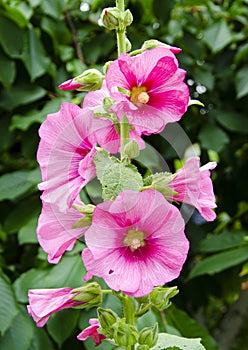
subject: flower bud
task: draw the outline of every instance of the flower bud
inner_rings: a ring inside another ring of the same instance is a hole
[[[132,21],[133,23],[133,18],[132,14],[128,8],[124,13],[124,26],[126,27],[130,25],[131,25]]]
[[[124,153],[127,157],[131,159],[134,158],[138,157],[140,152],[139,150],[139,146],[137,142],[138,141],[132,140],[130,141],[125,145],[124,149]]]
[[[156,345],[156,344],[158,340],[158,325],[157,323],[152,327],[146,327],[144,328],[140,331],[138,340],[139,344],[143,345],[147,345],[150,348]]]
[[[103,73],[106,74],[110,65],[113,61],[107,61],[104,65],[102,69],[103,69]]]
[[[151,348],[147,345],[139,345],[137,348],[137,350],[148,350]]]
[[[121,12],[118,8],[114,7],[111,7],[103,9],[101,16],[102,24],[103,22],[104,27],[110,30],[118,29],[119,27]]]
[[[85,70],[83,73],[73,79],[75,83],[82,85],[79,87],[81,88],[77,88],[77,90],[82,91],[92,91],[97,90],[101,88],[104,77],[101,72],[96,69],[92,68],[92,69]]]
[[[99,284],[95,282],[90,282],[92,283],[87,283],[82,286],[78,288],[76,288],[71,291],[73,300],[78,301],[84,302],[85,303],[78,308],[85,308],[90,306],[91,307],[100,305],[102,302],[102,293],[101,288]]]
[[[132,47],[131,43],[128,38],[125,38],[126,50],[126,52],[130,52]]]
[[[81,87],[81,85],[77,83],[74,82],[74,79],[70,79],[66,81],[58,86],[60,89],[65,90],[75,90]]]
[[[152,39],[144,42],[141,48],[142,51],[144,51],[148,49],[151,49],[159,47],[165,48],[169,49],[172,53],[176,54],[181,52],[182,51],[181,48],[176,47],[166,44],[154,39]]]
[[[129,324],[127,324],[125,319],[121,319],[113,325],[114,333],[114,337],[113,337],[116,344],[120,346],[127,347],[132,345],[136,345],[138,337],[138,333],[135,327]]]
[[[98,319],[102,329],[105,335],[107,335],[106,332],[109,333],[110,328],[112,331],[112,327],[119,319],[118,315],[113,311],[110,309],[97,308],[98,315]]]
[[[179,292],[177,288],[178,287],[171,287],[167,288],[161,287],[155,287],[151,293],[150,292],[151,301],[154,307],[161,311],[167,308],[171,305],[171,303],[169,299],[175,296]]]

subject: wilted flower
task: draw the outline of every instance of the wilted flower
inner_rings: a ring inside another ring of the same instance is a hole
[[[218,165],[214,162],[210,162],[201,167],[200,166],[200,159],[197,157],[193,158],[189,158],[186,162],[185,166],[177,172],[174,178],[167,186],[171,188],[179,194],[169,198],[179,202],[183,202],[191,205],[195,207],[204,218],[208,221],[213,221],[216,217],[216,213],[211,209],[216,207],[215,198],[213,190],[213,185],[210,176],[210,170],[214,169]]]
[[[107,337],[102,334],[98,333],[98,329],[100,326],[98,319],[92,318],[94,319],[90,319],[89,322],[90,326],[83,330],[77,337],[78,340],[84,341],[88,338],[90,337],[94,342],[95,344],[95,346],[97,346],[101,344],[102,340],[106,338]]]
[[[107,87],[110,92],[110,97],[116,101],[112,108],[116,113],[120,121],[125,113],[131,125],[135,127],[136,131],[148,135],[152,133],[157,133],[162,131],[167,123],[178,121],[187,110],[189,99],[189,89],[183,81],[185,76],[185,71],[178,67],[178,62],[175,56],[169,49],[163,47],[159,47],[143,52],[137,56],[131,57],[127,54],[121,54],[118,59],[111,63],[106,74],[106,81]]]
[[[154,286],[162,285],[178,277],[187,255],[189,244],[184,234],[184,222],[178,209],[167,201],[160,193],[154,190],[148,190],[141,192],[136,192],[127,190],[119,194],[116,200],[105,202],[96,206],[93,217],[92,224],[85,234],[88,248],[84,249],[82,255],[87,270],[86,281],[94,275],[103,278],[110,288],[116,291],[120,290],[131,296],[138,297],[145,295],[151,292]]]

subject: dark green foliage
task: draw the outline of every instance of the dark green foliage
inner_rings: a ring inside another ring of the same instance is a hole
[[[75,287],[83,283],[84,269],[79,255],[84,244],[78,242],[79,248],[66,255],[58,266],[48,265],[45,254],[38,247],[35,231],[41,206],[37,185],[41,180],[35,156],[39,141],[38,128],[48,114],[57,111],[62,101],[70,101],[80,104],[84,94],[60,91],[57,85],[91,67],[100,67],[105,61],[116,58],[115,35],[97,24],[102,8],[114,5],[114,1],[87,0],[91,10],[82,13],[79,0],[0,0],[0,151],[1,155],[0,176],[0,349],[23,350],[92,349],[93,344],[90,339],[83,345],[74,339],[82,328],[87,326],[88,318],[96,316],[95,310],[70,310],[59,313],[52,318],[44,329],[38,329],[23,305],[27,304],[27,292],[29,288]],[[138,49],[144,41],[153,38],[182,48],[183,52],[178,55],[181,67],[187,71],[186,81],[190,86],[192,99],[199,99],[205,107],[191,106],[180,123],[193,145],[198,143],[203,164],[209,161],[218,161],[218,167],[212,172],[218,207],[217,211],[218,217],[214,223],[204,223],[196,211],[188,224],[187,233],[191,243],[191,251],[180,278],[170,284],[179,286],[180,292],[175,301],[178,307],[167,310],[163,316],[151,312],[149,320],[159,320],[160,330],[187,337],[202,337],[206,350],[216,350],[217,346],[210,334],[215,337],[225,315],[234,301],[238,299],[241,289],[247,288],[248,264],[248,248],[247,244],[248,190],[247,182],[248,164],[248,114],[248,51],[247,38],[248,12],[247,1],[176,0],[172,1],[150,0],[129,0],[128,5],[134,16],[134,23],[128,30],[128,36],[133,45],[133,49]],[[157,135],[145,138],[166,160],[171,167],[177,168],[177,155],[174,148]],[[231,350],[248,350],[246,329],[235,324],[225,325],[224,333],[228,334],[230,327],[237,328],[238,339],[229,345]],[[159,159],[151,146],[147,146],[146,153],[151,168],[159,170]],[[145,158],[142,153],[135,164],[144,172]],[[108,297],[107,303],[120,311],[116,302]],[[102,344],[99,349],[110,349]],[[89,191],[94,192],[94,188],[89,186]]]

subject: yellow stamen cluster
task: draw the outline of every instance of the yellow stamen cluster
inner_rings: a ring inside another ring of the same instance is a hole
[[[132,230],[128,230],[127,234],[123,242],[125,245],[130,247],[131,251],[134,251],[139,248],[145,246],[144,233],[143,231],[134,230],[130,229]]]
[[[137,105],[147,104],[149,101],[149,95],[146,90],[146,87],[142,86],[138,87],[133,87],[131,91],[131,95],[130,98],[131,102],[132,102]]]

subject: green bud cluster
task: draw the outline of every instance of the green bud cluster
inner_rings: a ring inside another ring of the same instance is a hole
[[[131,24],[133,20],[133,17],[129,9],[123,12],[121,11],[116,7],[108,7],[110,8],[105,8],[102,12],[101,16],[101,20],[105,28],[109,29],[110,30],[125,31],[125,28]]]
[[[71,293],[74,294],[72,297],[73,300],[82,302],[84,303],[80,305],[75,308],[84,308],[88,307],[99,306],[102,302],[102,293],[101,288],[99,284],[95,282],[90,282],[92,283],[87,283],[80,287],[72,290]]]
[[[151,293],[150,292],[150,297],[152,305],[153,306],[160,311],[161,311],[168,308],[171,304],[170,298],[174,297],[179,292],[177,288],[178,287],[155,287]]]
[[[157,323],[152,327],[146,327],[141,330],[139,334],[138,341],[140,345],[148,346],[149,349],[154,346],[155,346],[158,340],[158,325]]]

